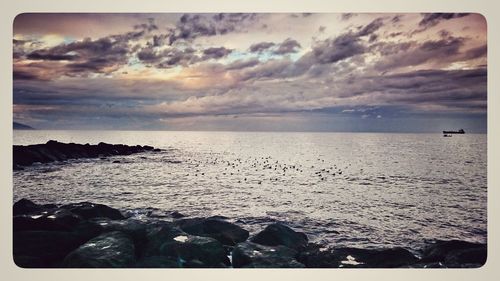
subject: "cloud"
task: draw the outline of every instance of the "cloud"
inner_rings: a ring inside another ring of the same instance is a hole
[[[213,59],[217,60],[225,57],[233,51],[224,47],[212,47],[202,50],[196,50],[192,48],[183,48],[171,47],[167,49],[159,50],[150,46],[140,49],[137,53],[137,58],[148,65],[154,66],[160,68],[170,68],[178,66],[186,66],[208,60]]]
[[[316,61],[321,64],[333,63],[360,54],[364,53],[366,49],[365,46],[360,43],[359,38],[356,34],[350,33],[345,33],[333,39],[327,39],[318,43],[312,47],[312,53]]]
[[[237,70],[245,68],[253,67],[259,64],[261,62],[256,58],[249,58],[251,59],[243,60],[237,60],[229,64],[224,68],[227,70]]]
[[[459,50],[464,44],[465,39],[458,37],[450,37],[446,39],[432,40],[426,41],[420,44],[412,43],[398,43],[387,48],[385,44],[386,50],[381,54],[386,55],[374,65],[376,70],[387,71],[403,67],[420,65],[428,62],[441,63],[447,63],[456,59],[459,54]]]
[[[468,16],[471,13],[424,13],[426,14],[422,14],[422,18],[420,22],[419,21],[419,26],[422,27],[428,28],[436,25],[441,21]]]
[[[353,13],[342,13],[341,15],[341,19],[342,21],[346,21],[355,16],[357,16],[357,14]]]
[[[474,59],[484,57],[487,55],[487,45],[485,44],[478,47],[472,48],[466,51],[464,55],[463,59],[466,60]]]
[[[108,74],[117,70],[122,66],[127,64],[130,50],[130,42],[138,39],[144,34],[144,30],[137,32],[132,32],[100,38],[95,40],[89,38],[64,44],[64,43],[50,48],[38,49],[26,54],[26,59],[37,61],[66,61],[66,63],[57,65],[61,71],[50,71],[67,76],[85,76],[92,73],[99,73]],[[19,67],[15,63],[14,68]],[[38,65],[38,69],[42,68]],[[58,78],[56,76],[51,78]]]
[[[224,47],[211,47],[213,48],[208,48],[204,50],[203,51],[203,55],[202,59],[204,60],[213,59],[219,59],[225,57],[231,53],[233,51]]]
[[[39,50],[31,53],[26,56],[27,59],[34,60],[53,60],[57,61],[62,60],[70,61],[79,59],[77,55],[51,53],[49,50]]]
[[[253,53],[259,53],[265,51],[274,46],[275,46],[275,43],[271,42],[259,42],[261,43],[257,43],[250,46],[249,51]]]
[[[283,54],[294,53],[298,51],[301,47],[301,45],[295,40],[290,38],[286,38],[281,44],[279,44],[277,49],[273,51],[274,54],[283,55]]]
[[[169,36],[168,34],[169,44],[171,45],[180,40],[189,41],[193,40],[199,37],[208,37],[218,35],[223,35],[245,27],[248,24],[254,22],[257,16],[256,14],[244,13],[227,13],[229,14],[220,13],[211,17],[207,15],[199,14],[185,14],[180,18],[175,27],[169,30]]]
[[[383,26],[383,19],[381,18],[377,18],[367,25],[362,28],[357,35],[360,37],[370,35],[372,34]]]
[[[64,119],[89,121],[99,117],[111,124],[140,120],[151,125],[172,118],[193,118],[197,120],[214,116],[286,116],[293,113],[314,114],[335,114],[351,118],[357,122],[383,122],[398,114],[486,114],[486,66],[487,44],[482,29],[466,22],[476,17],[455,20],[457,27],[443,25],[412,37],[412,31],[455,17],[438,16],[419,26],[420,16],[384,15],[343,16],[350,22],[342,22],[338,14],[327,20],[328,15],[309,16],[282,14],[263,15],[243,14],[191,14],[187,15],[168,15],[168,21],[154,14],[155,20],[144,18],[128,22],[128,29],[121,28],[122,32],[90,39],[59,36],[49,44],[37,35],[16,36],[13,41],[15,118],[36,118],[55,121]],[[464,24],[470,27],[467,31],[461,28]],[[362,114],[370,116],[362,121]]]

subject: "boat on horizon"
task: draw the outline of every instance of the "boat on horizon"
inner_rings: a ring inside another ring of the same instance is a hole
[[[462,129],[461,129],[457,131],[443,131],[444,136],[445,135],[456,134],[465,134],[465,131]]]

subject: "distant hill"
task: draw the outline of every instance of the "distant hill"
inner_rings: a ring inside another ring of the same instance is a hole
[[[27,125],[15,122],[13,122],[13,129],[16,130],[35,130],[34,128]]]

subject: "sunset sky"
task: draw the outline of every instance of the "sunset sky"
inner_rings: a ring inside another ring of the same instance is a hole
[[[487,87],[487,39],[485,18],[478,14],[372,14],[22,14],[16,17],[13,28],[13,107],[14,121],[42,129],[204,130],[271,131],[438,132],[444,129],[464,129],[469,132],[486,133]]]

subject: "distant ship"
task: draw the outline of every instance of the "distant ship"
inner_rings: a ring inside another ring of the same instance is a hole
[[[443,134],[447,135],[448,134],[465,134],[465,131],[462,129],[461,129],[457,131],[443,131]]]

